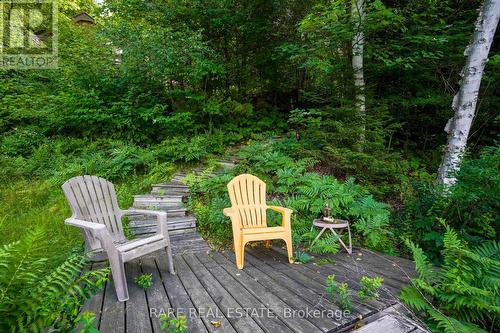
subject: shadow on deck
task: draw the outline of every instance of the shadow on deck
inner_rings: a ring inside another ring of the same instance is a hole
[[[336,261],[321,266],[313,263],[294,265],[289,265],[281,249],[248,248],[245,257],[245,266],[242,271],[236,269],[233,252],[217,252],[179,253],[174,256],[177,275],[170,275],[167,270],[166,257],[162,251],[126,264],[130,301],[118,303],[112,282],[108,283],[103,291],[88,301],[81,310],[96,312],[100,331],[104,333],[119,332],[160,332],[158,313],[172,311],[185,314],[188,319],[188,332],[306,332],[344,332],[368,322],[386,320],[388,311],[396,314],[389,319],[395,321],[394,325],[406,325],[399,332],[425,332],[411,321],[406,322],[405,315],[398,317],[403,307],[397,303],[399,291],[414,273],[414,263],[405,259],[386,256],[356,248],[351,256],[341,252],[331,257]],[[377,301],[362,303],[355,296],[353,311],[346,315],[334,304],[329,301],[325,289],[325,280],[329,274],[335,274],[338,281],[347,283],[352,290],[360,290],[359,281],[362,276],[380,276],[384,278],[381,296]],[[154,285],[145,292],[134,283],[134,277],[142,273],[153,274]],[[365,325],[363,332],[376,332]],[[390,328],[384,332],[394,332]]]

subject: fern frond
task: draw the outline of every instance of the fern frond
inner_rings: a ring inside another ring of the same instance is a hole
[[[19,290],[28,288],[36,282],[36,278],[43,269],[47,260],[41,256],[46,245],[45,240],[45,235],[39,228],[29,232],[19,241],[3,247],[0,251],[0,261],[2,268],[0,271],[0,305],[18,295]]]
[[[338,237],[333,235],[329,235],[329,236],[321,238],[314,243],[309,249],[312,253],[319,254],[324,254],[329,253],[333,254],[338,252],[340,250],[340,246],[338,242]]]
[[[411,250],[415,264],[417,272],[419,273],[420,279],[429,282],[435,280],[436,276],[432,264],[425,255],[422,249],[416,245],[411,241],[409,239],[405,239],[405,243],[407,247]]]
[[[412,308],[417,311],[422,311],[427,310],[431,308],[430,304],[428,302],[417,289],[412,286],[405,286],[401,291],[400,296],[401,300],[402,300],[408,305]]]
[[[444,331],[446,333],[487,333],[486,331],[473,324],[469,323],[463,323],[452,317],[446,316],[432,309],[431,308],[428,312],[432,319],[437,323],[437,327]]]
[[[36,231],[29,233],[18,242],[10,244],[0,249],[0,260],[2,268],[0,272],[0,331],[21,332],[45,332],[49,327],[61,331],[68,331],[72,326],[72,319],[77,315],[78,309],[85,299],[101,287],[109,274],[109,269],[80,273],[89,260],[81,255],[71,256],[48,274],[44,274],[44,266],[47,260],[39,256],[45,253],[48,246],[47,239],[42,232]]]

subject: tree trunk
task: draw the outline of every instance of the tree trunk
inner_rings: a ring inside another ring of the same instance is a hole
[[[363,65],[364,47],[364,40],[363,25],[365,16],[364,9],[364,0],[353,0],[351,15],[354,25],[355,33],[352,42],[352,66],[354,78],[354,83],[356,91],[356,105],[360,119],[361,119],[362,125],[360,136],[361,144],[365,141],[366,113],[365,104],[365,86]]]
[[[452,186],[456,180],[454,173],[459,170],[461,160],[467,143],[468,136],[474,117],[483,70],[488,59],[488,54],[494,37],[500,14],[500,0],[485,0],[478,16],[475,26],[475,31],[471,42],[466,49],[464,54],[467,58],[466,63],[461,73],[462,76],[460,89],[453,99],[452,107],[455,112],[454,116],[450,119],[446,125],[445,130],[449,135],[446,150],[444,154],[442,162],[439,168],[437,181],[447,187]]]

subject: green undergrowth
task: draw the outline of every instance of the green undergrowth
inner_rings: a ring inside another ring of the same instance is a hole
[[[294,210],[292,217],[292,233],[294,245],[316,254],[334,253],[339,250],[338,239],[333,236],[325,236],[311,246],[312,240],[317,236],[319,229],[310,230],[313,219],[319,217],[324,206],[328,204],[336,217],[350,220],[353,224],[355,238],[359,245],[387,252],[393,252],[392,242],[394,238],[389,225],[390,210],[388,205],[378,201],[362,186],[357,184],[354,178],[339,180],[332,176],[321,175],[312,171],[317,161],[310,158],[299,158],[288,148],[293,147],[293,138],[250,141],[247,145],[241,148],[237,155],[241,160],[235,168],[212,178],[195,177],[189,182],[192,195],[189,205],[198,219],[198,227],[205,237],[218,246],[226,246],[230,244],[232,235],[229,219],[223,215],[222,209],[231,206],[227,193],[226,185],[234,176],[243,173],[251,173],[265,181],[267,185],[268,203],[288,207]],[[268,212],[268,225],[274,225],[280,222],[278,213]]]
[[[476,246],[472,246],[462,239],[455,230],[441,220],[440,224],[445,230],[443,238],[443,264],[438,268],[434,267],[422,249],[410,240],[406,240],[406,244],[412,252],[418,276],[412,279],[412,283],[403,289],[400,296],[402,300],[422,316],[433,332],[457,332],[472,333],[499,332],[500,324],[498,318],[500,314],[500,292],[498,287],[500,282],[500,244],[496,241],[488,241]]]
[[[16,241],[3,246],[0,250],[0,332],[68,332],[73,328],[73,324],[84,301],[96,293],[108,279],[109,268],[83,271],[88,264],[88,258],[81,254],[82,249],[77,247],[72,254],[68,254],[62,259],[54,255],[57,245],[52,241],[56,238],[42,227],[35,227],[23,235]]]

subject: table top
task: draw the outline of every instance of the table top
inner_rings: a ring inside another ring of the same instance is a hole
[[[339,228],[344,228],[348,226],[349,224],[350,223],[346,220],[338,219],[333,219],[333,222],[329,222],[325,221],[322,219],[314,219],[313,221],[313,225],[316,226],[320,227]]]

